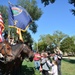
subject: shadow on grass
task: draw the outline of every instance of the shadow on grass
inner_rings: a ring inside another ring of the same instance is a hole
[[[73,59],[63,58],[63,60],[70,63],[75,64],[75,60]]]
[[[23,65],[22,68],[22,74],[20,75],[35,75],[35,72],[33,67],[28,67],[25,65]]]

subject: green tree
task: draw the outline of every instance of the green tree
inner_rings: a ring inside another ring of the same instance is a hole
[[[39,40],[44,42],[48,45],[52,44],[53,40],[53,36],[49,34],[45,35],[40,35],[40,39]]]
[[[47,45],[45,42],[41,41],[39,41],[38,44],[38,49],[40,52],[45,51],[46,51]]]
[[[56,1],[54,0],[41,0],[41,1],[45,6],[50,4],[51,3],[52,4]]]
[[[35,42],[34,41],[32,46],[34,47],[32,47],[34,51],[35,50],[36,52],[37,48],[37,43]]]
[[[74,45],[73,43],[72,49],[72,53],[75,54],[75,35],[70,37],[72,38]]]
[[[22,32],[22,35],[25,35],[23,36],[24,42],[25,43],[32,48],[33,40],[31,37],[30,33],[26,31],[27,32]]]
[[[68,36],[68,35],[65,34],[60,31],[55,31],[53,34],[53,40],[54,38],[53,42],[54,40],[54,45],[59,47],[60,49],[60,44],[62,40]]]
[[[72,36],[71,37],[74,42],[75,45],[75,35],[74,35]]]
[[[7,17],[8,19],[7,7],[2,5],[0,5],[0,11],[2,15],[5,28],[5,30],[8,30],[8,25],[7,27],[8,23]]]
[[[71,4],[75,7],[75,1],[75,0],[69,0],[70,5]],[[74,9],[71,9],[72,14],[75,16],[75,9],[74,7]]]
[[[57,46],[60,47],[60,44],[63,39],[66,38],[67,36],[69,36],[61,32],[61,31],[55,31],[53,34],[53,35],[47,34],[47,35],[40,35],[40,39],[39,39],[39,42],[42,42],[41,44],[45,44],[43,45],[44,47],[43,47],[44,49],[53,52],[53,50]],[[42,47],[42,45],[41,46]],[[39,45],[40,46],[40,45]],[[45,45],[45,46],[44,45]]]
[[[52,52],[54,47],[53,42],[53,36],[49,34],[45,35],[41,35],[39,40],[45,44],[46,46],[45,45],[45,50],[50,51]]]
[[[71,37],[68,37],[64,39],[61,43],[60,47],[63,52],[67,52],[68,53],[73,51],[74,47],[74,43]]]
[[[40,52],[44,51],[42,50],[46,51],[47,45],[44,41],[37,41],[39,42],[34,42],[33,45],[33,50],[37,50],[36,51],[38,50]]]

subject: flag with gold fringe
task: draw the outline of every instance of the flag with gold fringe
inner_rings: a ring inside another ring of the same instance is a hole
[[[22,42],[23,40],[21,32],[21,29],[17,28],[17,34],[19,34],[19,38]]]
[[[25,31],[27,27],[28,27],[31,22],[32,24],[32,19],[28,12],[22,7],[20,6],[13,5],[10,3],[9,2],[9,6],[8,19],[9,27],[16,27],[17,28],[17,32],[19,35],[19,39],[22,40],[23,40],[21,33],[21,31]]]

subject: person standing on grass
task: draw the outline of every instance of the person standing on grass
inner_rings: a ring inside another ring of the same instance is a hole
[[[41,56],[39,52],[38,51],[34,54],[34,58],[33,58],[36,71],[37,70],[39,70],[40,66],[40,62]]]
[[[47,53],[43,53],[43,58],[42,56],[41,63],[42,71],[42,75],[49,75],[49,72],[48,72],[50,69],[52,65],[50,62],[50,60],[48,58],[48,54]]]
[[[63,55],[60,49],[57,47],[57,51],[56,49],[57,53],[57,63],[58,71],[58,75],[62,75],[61,70],[61,65],[62,55]]]

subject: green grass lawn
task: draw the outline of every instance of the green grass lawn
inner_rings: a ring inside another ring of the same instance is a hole
[[[75,60],[73,59],[63,59],[62,62],[62,68],[61,66],[62,71],[62,75],[75,75]]]
[[[69,59],[65,59],[65,57],[62,61],[62,66],[61,67],[62,71],[62,75],[75,75],[75,60],[71,59],[73,60]],[[25,61],[23,62],[22,71],[22,75],[39,75],[41,74],[37,71],[35,71],[34,67],[34,63],[33,62],[29,62]]]

